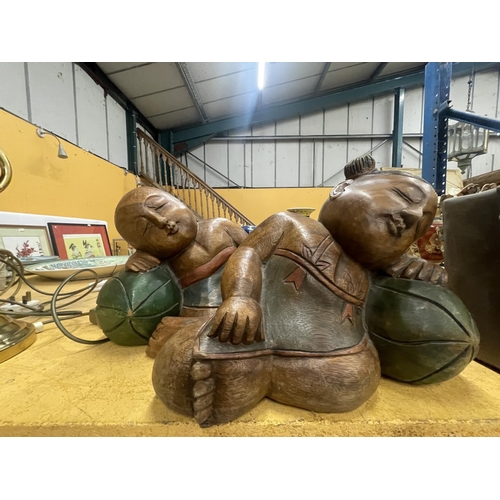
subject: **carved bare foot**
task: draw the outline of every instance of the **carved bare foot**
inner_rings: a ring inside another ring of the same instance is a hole
[[[204,335],[209,320],[205,318],[185,318],[192,322],[179,327],[177,333],[168,339],[155,358],[152,375],[153,387],[160,400],[168,407],[177,412],[194,418],[202,428],[231,421],[247,412],[266,396],[270,388],[272,371],[272,356],[254,357],[246,359],[222,359],[214,360],[193,358],[193,347],[200,335]]]

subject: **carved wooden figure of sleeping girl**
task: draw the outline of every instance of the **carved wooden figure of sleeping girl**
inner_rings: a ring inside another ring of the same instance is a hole
[[[136,251],[127,261],[125,269],[138,272],[146,271],[166,260],[176,277],[183,293],[183,306],[180,313],[180,317],[201,316],[213,316],[215,309],[221,303],[220,286],[220,277],[226,261],[248,234],[240,226],[224,218],[198,220],[190,209],[182,202],[168,193],[158,188],[142,186],[127,193],[120,201],[115,212],[115,224],[119,233]],[[168,335],[176,331],[181,320],[173,317],[167,317],[163,320],[161,332],[155,332],[146,351],[153,358]]]
[[[437,204],[437,194],[427,182],[409,175],[380,172],[369,172],[347,180],[335,188],[323,206],[318,221],[291,213],[274,214],[258,226],[239,246],[226,262],[221,281],[222,303],[214,317],[191,318],[168,337],[156,356],[153,372],[153,385],[160,400],[175,411],[194,417],[202,427],[230,421],[246,412],[266,396],[279,402],[319,412],[344,412],[353,410],[368,400],[377,388],[381,375],[378,355],[367,333],[364,318],[364,306],[370,283],[370,271],[382,270],[391,275],[444,284],[447,275],[442,268],[405,254],[412,243],[423,235],[433,220]],[[370,166],[370,157],[360,163]]]

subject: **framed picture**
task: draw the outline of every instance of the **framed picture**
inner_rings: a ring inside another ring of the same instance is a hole
[[[48,236],[46,227],[42,226],[37,227],[31,226],[26,226],[2,225],[0,228],[0,247],[10,251],[18,258],[28,258],[50,256],[54,255]]]
[[[120,239],[113,239],[113,255],[117,256],[132,255],[135,251],[133,247],[126,242],[126,240],[122,239],[118,238]]]
[[[89,224],[79,224],[49,223],[48,225],[53,246],[56,253],[62,259],[73,259],[94,258],[108,256],[112,255],[109,239],[105,225]]]

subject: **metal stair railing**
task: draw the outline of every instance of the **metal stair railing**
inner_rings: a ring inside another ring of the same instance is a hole
[[[193,173],[170,153],[138,128],[137,131],[138,153],[138,175],[146,183],[163,189],[182,201],[200,218],[215,218],[220,217],[228,219],[240,225],[252,225],[254,224],[201,179]]]

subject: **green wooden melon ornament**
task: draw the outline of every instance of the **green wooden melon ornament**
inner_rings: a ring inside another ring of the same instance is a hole
[[[372,282],[366,305],[366,322],[370,336],[379,354],[382,374],[396,380],[413,384],[430,384],[446,381],[459,374],[477,355],[479,348],[479,334],[472,316],[458,297],[448,289],[424,282],[386,277],[376,277]]]
[[[181,306],[181,292],[169,268],[164,266],[158,266],[146,272],[123,271],[108,279],[98,294],[97,303],[95,314],[97,324],[108,338],[117,344],[127,346],[146,345],[152,334],[164,316],[178,316]]]

